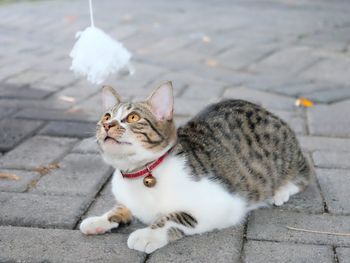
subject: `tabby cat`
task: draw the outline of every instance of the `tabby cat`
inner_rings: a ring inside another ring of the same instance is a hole
[[[294,133],[285,122],[261,107],[243,100],[228,100],[209,106],[183,126],[176,130],[173,118],[173,97],[171,81],[161,85],[146,101],[136,102],[122,102],[116,91],[110,87],[104,87],[102,93],[105,113],[97,125],[97,139],[104,161],[115,168],[112,183],[112,190],[117,202],[116,207],[101,216],[87,218],[80,224],[80,230],[85,234],[102,234],[122,223],[130,222],[134,216],[149,226],[135,231],[128,237],[128,248],[150,253],[172,241],[177,240],[186,235],[192,235],[240,224],[250,210],[269,204],[273,204],[279,206],[288,201],[291,196],[301,191],[308,185],[313,169],[303,155]]]

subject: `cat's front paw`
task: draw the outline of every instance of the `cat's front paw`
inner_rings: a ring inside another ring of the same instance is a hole
[[[107,218],[103,216],[96,216],[94,217],[90,217],[86,219],[84,219],[80,225],[80,228],[81,232],[87,235],[90,235],[103,234],[113,228],[117,228],[119,224],[114,222],[113,223],[109,222]]]
[[[157,249],[158,249],[164,246],[168,243],[166,232],[162,229],[158,229],[142,228],[144,229],[139,229],[130,234],[130,235],[127,242],[129,249],[133,249],[150,254],[151,253]]]

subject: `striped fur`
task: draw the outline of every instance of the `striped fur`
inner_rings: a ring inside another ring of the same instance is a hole
[[[239,193],[252,203],[261,202],[272,196],[282,186],[291,181],[303,188],[308,184],[312,173],[312,169],[302,153],[294,133],[286,123],[273,114],[258,106],[242,100],[228,100],[210,106],[203,111],[178,130],[178,144],[175,150],[179,155],[185,155],[194,177],[198,180],[209,175],[213,181],[220,182],[231,192]]]
[[[160,228],[165,226],[167,222],[169,222],[170,221],[186,227],[193,228],[195,227],[198,222],[197,221],[194,217],[187,213],[183,212],[177,212],[173,213],[170,213],[170,214],[159,219],[154,222],[150,227],[152,229]]]

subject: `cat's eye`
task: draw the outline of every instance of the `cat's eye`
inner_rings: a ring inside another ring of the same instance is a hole
[[[109,113],[107,113],[103,116],[102,121],[103,122],[107,121],[111,118],[111,114]]]
[[[140,116],[139,115],[135,113],[132,113],[127,116],[127,121],[128,123],[132,123],[136,122],[140,120]]]

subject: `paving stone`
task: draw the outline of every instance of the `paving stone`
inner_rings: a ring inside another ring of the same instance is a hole
[[[318,60],[318,58],[310,55],[312,53],[313,49],[303,46],[296,46],[288,47],[288,46],[280,50],[276,51],[265,58],[250,66],[249,69],[260,72],[271,72],[274,74],[281,71],[288,71],[289,74],[293,73],[295,74],[306,69]]]
[[[175,123],[176,127],[179,127],[186,124],[191,118],[190,116],[183,116],[175,115],[174,118]]]
[[[42,99],[48,96],[51,92],[47,91],[45,91],[33,88],[31,86],[27,85],[23,85],[19,86],[14,84],[2,83],[4,84],[0,84],[0,98],[13,99],[11,98],[24,99]]]
[[[60,110],[62,108],[58,105],[55,105],[51,103],[49,105],[46,100],[26,99],[1,99],[0,97],[0,105],[3,107],[8,107],[15,108],[17,113],[11,114],[11,117],[16,115],[20,110],[28,108],[41,109],[39,110],[45,111],[49,108],[53,107],[54,108],[59,107]]]
[[[94,123],[77,122],[65,121],[52,121],[43,127],[43,128],[39,133],[39,134],[51,136],[73,137],[83,138],[90,137],[95,133],[96,128],[96,124]]]
[[[9,179],[1,179],[0,182],[0,191],[3,192],[22,192],[26,191],[31,182],[35,181],[40,178],[40,174],[36,172],[35,172],[20,170],[6,170],[0,169],[1,174],[2,173],[7,173],[16,175],[20,178],[19,179],[18,181]]]
[[[350,246],[350,237],[320,234],[310,233],[299,231],[288,230],[286,226],[312,230],[334,232],[350,232],[350,216],[337,216],[326,214],[319,215],[313,214],[307,214],[296,212],[281,211],[276,209],[262,209],[253,212],[250,216],[247,233],[247,238],[249,239],[263,241],[280,241],[311,244],[324,245]]]
[[[272,74],[274,73],[259,75],[261,74],[256,74],[247,76],[243,79],[241,83],[245,86],[250,89],[259,90],[272,93],[284,94],[288,96],[296,96],[293,92],[295,86],[296,88],[296,93],[299,90],[305,91],[301,88],[307,83],[310,83],[310,80],[300,79],[294,76],[293,77],[289,76],[288,71],[286,73],[280,72],[277,74]]]
[[[333,103],[339,101],[345,100],[349,98],[350,98],[350,88],[348,87],[332,87],[331,89],[321,90],[315,91],[310,93],[306,93],[304,96],[309,99],[315,102],[324,103]]]
[[[57,92],[48,98],[47,97],[47,101],[51,102],[54,104],[65,104],[67,108],[69,108],[86,99],[94,94],[99,92],[101,87],[97,87],[91,84],[87,81],[81,80],[79,82],[69,86]],[[40,85],[46,85],[41,83]]]
[[[77,80],[74,75],[70,72],[66,71],[67,72],[55,72],[57,73],[46,77],[42,82],[45,84],[53,85],[62,87],[70,85],[73,85]]]
[[[306,134],[306,123],[305,119],[299,112],[293,111],[288,111],[276,110],[272,109],[271,112],[275,114],[289,124],[290,126],[296,134]]]
[[[333,252],[331,247],[327,246],[308,245],[300,244],[294,244],[275,242],[249,241],[244,245],[243,256],[243,262],[250,263],[257,263],[264,262],[275,263],[306,262],[310,263],[329,262],[329,263],[333,262]]]
[[[198,100],[183,98],[179,98],[175,101],[174,110],[175,114],[179,115],[192,116],[196,115],[198,113],[202,110],[207,106],[218,101],[213,99],[214,100]]]
[[[280,93],[289,96],[298,97],[302,96],[303,97],[309,98],[308,94],[313,93],[317,94],[317,92],[330,89],[334,87],[334,83],[328,83],[324,81],[320,82],[312,81],[304,81],[300,80],[295,83],[284,84],[284,85],[279,84],[265,87],[266,88],[272,92]]]
[[[149,63],[138,62],[134,61],[132,64],[133,68],[135,69],[134,74],[130,75],[126,74],[124,78],[121,76],[113,75],[105,81],[110,85],[114,86],[122,97],[122,98],[126,98],[124,97],[131,94],[126,90],[130,89],[136,91],[136,94],[133,92],[132,95],[135,95],[139,93],[146,96],[151,95],[148,93],[144,94],[144,89],[150,89],[152,90],[159,86],[164,81],[170,79],[165,79],[160,77],[166,72],[166,67],[161,67],[157,65]],[[154,82],[156,81],[158,82],[154,85],[148,86]],[[154,39],[150,42],[154,44]],[[123,91],[122,93],[121,88]]]
[[[189,92],[193,94],[188,94],[188,97],[192,97],[197,95],[200,96],[202,95],[198,93],[194,94],[190,91],[189,86],[193,87],[197,87],[197,90],[201,85],[205,85],[208,86],[207,83],[218,84],[218,82],[217,82],[203,78],[202,76],[198,76],[194,74],[192,74],[186,71],[171,71],[161,76],[161,79],[168,80],[172,81],[174,93],[175,97],[179,97],[184,93]],[[153,86],[155,86],[159,85],[159,80],[155,80]],[[214,90],[210,90],[208,91],[203,89],[204,93],[209,93]],[[198,100],[198,97],[194,97],[197,98]]]
[[[218,230],[206,233],[200,235],[188,236],[168,245],[160,250],[154,252],[149,258],[148,262],[152,263],[155,262],[239,262],[240,253],[242,244],[243,228],[241,227],[237,227],[235,228],[229,228],[218,231]]]
[[[347,57],[338,56],[340,57],[333,57],[324,59],[319,62],[304,72],[303,72],[302,76],[306,78],[322,80],[335,83],[341,85],[346,83],[350,83],[350,77],[347,73],[350,67],[350,59]]]
[[[349,192],[350,178],[350,170],[334,169],[317,169],[317,177],[325,199],[328,209],[331,213],[340,214],[350,214]]]
[[[234,47],[223,53],[218,57],[218,63],[230,68],[235,69],[241,69],[246,67],[252,64],[256,61],[261,59],[269,54],[275,50],[275,46],[271,45],[257,45],[245,46],[244,48],[240,47]]]
[[[52,171],[46,175],[37,183],[36,187],[30,190],[37,193],[64,195],[81,195],[94,196],[100,188],[110,176],[112,172],[112,169],[102,161],[100,155],[92,154],[68,154],[59,162],[60,168]]]
[[[181,97],[197,99],[217,99],[222,95],[224,88],[224,84],[214,82],[210,81],[200,81],[202,82],[198,82],[190,83],[188,87],[184,91],[182,95],[181,93]]]
[[[324,212],[324,206],[322,197],[319,189],[314,178],[311,183],[306,189],[304,192],[295,195],[286,203],[281,207],[275,209],[290,210],[303,212],[316,213],[320,213]]]
[[[350,248],[345,248],[339,247],[337,248],[336,249],[336,253],[338,257],[339,263],[344,263],[348,262],[348,261],[350,257]]]
[[[84,101],[80,103],[75,107],[77,111],[85,116],[84,120],[87,121],[93,122],[97,122],[100,118],[104,111],[103,111],[102,107],[101,94],[98,93]]]
[[[85,215],[84,218],[90,217],[91,216],[96,216],[101,215],[112,209],[112,208],[116,206],[116,202],[115,198],[112,193],[111,191],[108,195],[106,194],[102,194],[95,198],[94,202],[93,203],[89,208],[89,209]]]
[[[92,137],[84,139],[73,148],[72,152],[79,153],[100,153],[98,145],[95,137]]]
[[[314,163],[316,167],[327,168],[340,168],[349,169],[350,167],[350,162],[349,164],[350,156],[350,150],[349,148],[347,152],[343,152],[337,151],[338,152],[330,151],[315,151],[312,155],[314,162]]]
[[[78,220],[85,210],[90,202],[89,198],[83,197],[60,196],[29,194],[31,193],[10,193],[0,192],[0,215],[1,213],[0,222],[1,225],[31,226],[38,227],[65,228],[73,228]]]
[[[294,99],[284,96],[274,94],[262,91],[252,90],[245,87],[241,87],[239,88],[230,88],[226,89],[224,93],[223,98],[237,99],[241,99],[249,101],[265,107],[282,110],[295,110]]]
[[[13,107],[0,106],[0,119],[7,117],[11,115],[12,115],[17,112],[17,109]]]
[[[314,151],[318,150],[323,151],[328,151],[333,152],[337,151],[341,152],[345,151],[349,151],[350,147],[350,139],[338,138],[323,137],[317,136],[298,136],[298,139],[302,148],[307,150],[310,151]]]
[[[31,169],[36,168],[40,166],[49,164],[57,161],[67,152],[73,147],[77,140],[73,139],[65,138],[60,138],[41,136],[35,136],[24,142],[17,147],[13,150],[9,152],[0,159],[0,167],[8,168],[25,169]]]
[[[24,139],[30,136],[32,136],[39,127],[43,125],[43,122],[37,121],[22,120],[12,119],[5,119],[0,121],[0,151],[7,151],[11,149]]]
[[[28,228],[8,226],[0,226],[0,240],[4,241],[0,243],[0,248],[1,252],[0,257],[0,262],[26,262],[34,263],[36,262],[69,263],[73,262],[78,263],[111,263],[120,262],[131,263],[144,262],[145,258],[145,254],[132,250],[127,247],[127,235],[117,234],[109,234],[93,236],[85,236],[79,231],[56,229],[50,229]]]
[[[45,73],[38,71],[33,71],[31,68],[30,70],[22,72],[6,80],[9,84],[18,85],[27,85],[45,79],[45,77],[47,77],[46,73]]]
[[[41,120],[56,120],[60,121],[64,120],[71,121],[83,121],[87,122],[92,120],[90,119],[89,119],[87,114],[81,110],[77,108],[68,109],[68,110],[64,109],[60,110],[61,109],[51,109],[45,108],[47,109],[37,108],[28,108],[22,110],[15,115],[16,118],[30,119]]]
[[[317,105],[313,107],[308,110],[308,116],[310,133],[313,135],[317,135],[337,137],[350,137],[350,119],[348,114],[350,107],[350,100],[339,103],[333,104],[328,106],[322,105]]]
[[[324,32],[322,31],[307,36],[300,41],[305,45],[306,45],[323,49],[331,50],[332,51],[343,52],[346,48],[347,42],[348,44],[350,40],[349,37],[349,28],[345,28],[339,27],[341,28],[335,28],[332,30]]]

